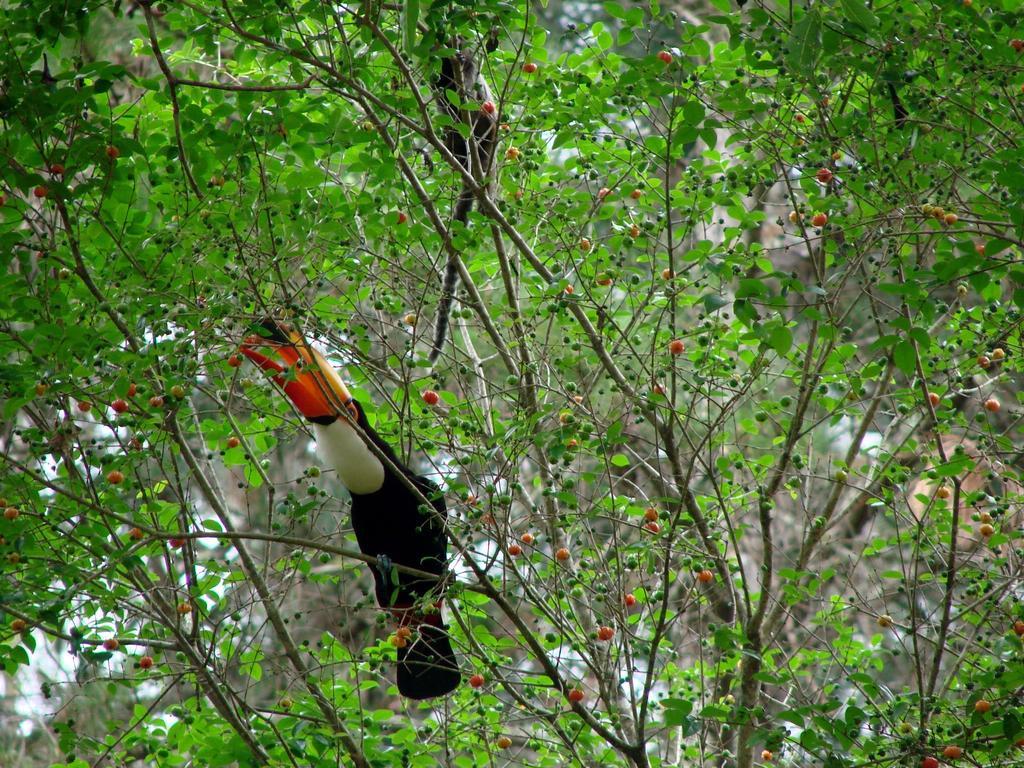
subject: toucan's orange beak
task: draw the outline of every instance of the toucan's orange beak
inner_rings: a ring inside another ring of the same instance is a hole
[[[273,374],[274,381],[283,388],[287,396],[307,419],[318,420],[342,416],[346,410],[355,418],[358,414],[352,396],[337,372],[319,352],[306,344],[298,333],[269,320],[266,324],[271,333],[270,339],[255,335],[246,338],[240,348],[241,352],[260,368]],[[282,360],[283,364],[260,352],[258,348],[269,348]]]

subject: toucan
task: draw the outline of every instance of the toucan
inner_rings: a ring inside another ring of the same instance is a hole
[[[376,558],[376,566],[372,569],[378,605],[392,612],[400,627],[393,640],[398,647],[397,688],[404,697],[424,699],[445,695],[458,687],[461,676],[446,626],[441,617],[441,599],[436,595],[447,564],[446,505],[438,485],[408,468],[370,425],[359,402],[353,399],[339,374],[324,357],[291,328],[275,320],[263,320],[257,328],[258,334],[247,337],[239,349],[248,359],[267,372],[311,424],[319,453],[337,472],[338,478],[350,493],[352,526],[361,552]],[[393,564],[435,574],[438,578],[422,578],[399,572]]]

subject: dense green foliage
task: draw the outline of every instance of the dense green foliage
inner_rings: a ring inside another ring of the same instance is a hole
[[[1024,25],[1021,1],[710,3],[700,11],[634,2],[540,8],[500,1],[341,5],[315,2],[25,3],[0,4],[0,429],[0,660],[6,672],[0,764],[203,766],[670,765],[917,766],[928,758],[1004,767],[1024,761],[1021,403],[1024,215]],[[366,565],[354,557],[344,491],[316,458],[302,421],[263,375],[234,355],[253,323],[267,314],[288,318],[339,364],[379,430],[417,467],[445,479],[453,559],[446,608],[468,683],[446,701],[405,702],[394,693],[390,618],[375,608]],[[487,180],[459,171],[443,139],[455,123],[438,110],[433,82],[457,35],[481,64],[500,118],[497,153]],[[426,365],[441,270],[456,257],[463,277],[448,346],[433,370]],[[451,221],[451,208],[464,182],[478,195],[468,227]]]

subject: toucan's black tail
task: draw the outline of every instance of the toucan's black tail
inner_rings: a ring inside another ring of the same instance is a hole
[[[424,623],[418,626],[416,635],[407,647],[398,649],[397,687],[402,696],[413,699],[426,699],[448,694],[459,685],[461,678],[454,652],[445,625],[436,626]]]
[[[447,263],[442,282],[442,288],[438,306],[432,348],[428,358],[431,364],[435,363],[441,354],[448,334],[452,309],[459,280],[458,264],[454,261],[456,257],[452,257]]]

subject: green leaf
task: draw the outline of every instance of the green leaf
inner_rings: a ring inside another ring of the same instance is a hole
[[[847,18],[867,30],[874,30],[878,25],[878,19],[871,11],[864,0],[841,0],[842,6]]]
[[[916,367],[916,355],[914,347],[912,343],[903,339],[893,347],[893,355],[896,366],[905,374],[909,376],[914,374]]]
[[[767,341],[769,345],[781,356],[786,354],[791,348],[793,339],[791,331],[785,326],[780,325],[772,329],[769,334]]]
[[[815,9],[810,9],[795,23],[790,39],[789,52],[786,59],[788,66],[798,73],[807,77],[813,75],[816,63],[821,52],[821,45],[822,23],[820,13]]]

